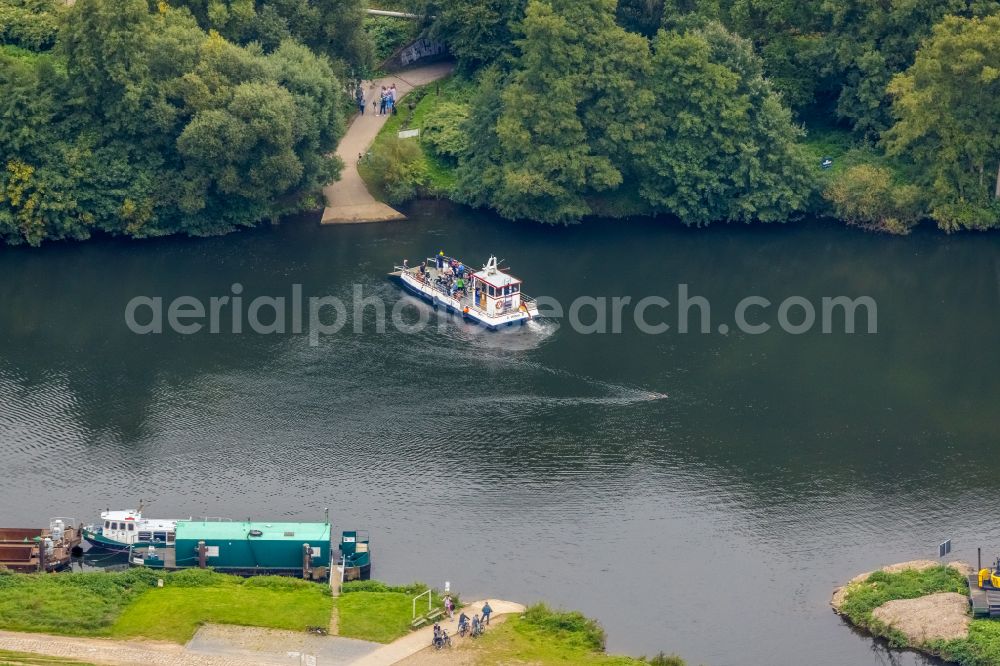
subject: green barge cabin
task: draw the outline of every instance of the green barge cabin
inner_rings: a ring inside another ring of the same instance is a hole
[[[164,569],[211,568],[221,572],[243,575],[275,574],[297,576],[318,580],[327,579],[331,562],[331,533],[329,523],[226,521],[212,521],[182,520],[177,522],[175,543],[171,546],[147,543],[136,543],[131,550],[130,560],[132,564]]]

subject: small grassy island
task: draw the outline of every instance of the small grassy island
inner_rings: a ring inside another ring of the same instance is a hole
[[[911,648],[965,666],[984,666],[1000,664],[1000,621],[993,619],[974,619],[970,617],[967,604],[968,586],[966,575],[972,570],[966,563],[954,562],[944,566],[931,561],[920,560],[887,566],[875,572],[859,575],[835,592],[831,603],[836,611],[853,624],[887,640],[892,647]]]

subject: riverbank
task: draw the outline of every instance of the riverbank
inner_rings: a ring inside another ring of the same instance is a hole
[[[842,587],[835,589],[831,602],[834,610],[852,624],[886,640],[892,647],[913,649],[964,666],[987,666],[1000,664],[1000,620],[972,619],[969,613],[967,575],[974,570],[965,562],[952,562],[945,565],[929,560],[916,560],[886,566],[879,570],[858,575]]]
[[[375,198],[395,206],[417,198],[444,198],[460,203],[494,208],[487,200],[470,192],[468,178],[480,179],[479,172],[489,166],[485,161],[472,170],[468,168],[481,141],[470,133],[477,100],[481,102],[490,81],[478,81],[459,75],[445,81],[414,89],[410,94],[411,104],[400,108],[399,116],[389,120],[371,143],[371,151],[359,167],[360,177]],[[921,223],[934,224],[910,174],[898,160],[885,156],[828,117],[809,116],[803,123],[804,132],[797,139],[798,148],[808,157],[807,177],[809,193],[800,205],[780,221],[800,219],[805,216],[833,219],[865,230],[905,236]],[[616,187],[583,194],[588,216],[614,218],[672,216],[669,210],[649,203],[637,182],[626,180]],[[397,135],[400,129],[416,130],[417,134],[401,140]],[[699,220],[698,227],[713,220]],[[506,217],[511,217],[501,209],[496,209]]]
[[[312,655],[325,663],[364,666],[388,666],[415,658],[431,644],[433,628],[428,624],[413,631],[411,611],[413,596],[430,590],[433,608],[442,608],[441,594],[421,584],[389,586],[376,582],[350,583],[336,598],[326,586],[290,578],[263,576],[246,579],[207,571],[163,572],[135,569],[129,571],[47,575],[0,573],[0,651],[119,666],[128,664],[222,666],[241,664],[269,664],[289,653]],[[576,612],[554,611],[540,604],[529,608],[514,602],[491,598],[466,604],[465,610],[471,617],[489,601],[495,619],[512,616],[509,627],[498,632],[490,628],[482,639],[458,638],[457,617],[435,616],[437,622],[452,635],[455,647],[436,656],[463,654],[461,664],[495,663],[523,657],[536,664],[584,663],[628,666],[651,662],[638,658],[606,655],[604,631],[597,622]],[[663,658],[653,664],[681,665],[680,660]]]

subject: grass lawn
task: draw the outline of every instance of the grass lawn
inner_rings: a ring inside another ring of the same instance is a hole
[[[396,592],[360,592],[351,594],[343,594],[337,598],[339,635],[349,637],[378,642],[387,643],[409,633],[412,616],[412,595]]]
[[[328,627],[330,620],[333,600],[325,586],[294,579],[269,581],[265,578],[242,579],[226,576],[231,579],[214,585],[193,587],[169,586],[147,590],[127,607],[110,628],[110,635],[116,637],[142,637],[183,643],[192,638],[200,625],[206,623],[241,625],[303,631],[312,626]],[[269,585],[254,584],[263,580]]]
[[[388,643],[409,633],[413,615],[413,597],[428,589],[426,585],[416,583],[404,586],[389,586],[378,581],[348,582],[337,600],[339,635],[382,643]],[[427,612],[427,598],[423,596],[416,606],[418,615]],[[443,607],[442,599],[436,591],[432,593],[432,608]],[[452,594],[456,602],[460,604],[457,595]]]
[[[155,584],[157,577],[152,571],[136,570],[118,573],[95,572],[91,573],[44,575],[0,573],[0,628],[18,631],[26,631],[73,635],[107,635],[110,626],[128,604]]]
[[[536,666],[575,664],[609,666],[635,666],[652,663],[661,666],[683,666],[684,662],[676,657],[661,655],[648,661],[631,657],[610,655],[603,650],[604,632],[597,623],[576,612],[553,611],[541,604],[528,609],[523,617],[509,616],[500,626],[492,627],[480,638],[473,642],[464,642],[475,655],[475,663],[485,665],[517,663],[529,663]]]
[[[62,657],[57,657],[28,653],[24,653],[0,650],[0,666],[94,666],[88,663],[71,660]]]
[[[124,572],[104,572],[48,575],[0,574],[0,625],[2,629],[70,635],[139,637],[186,642],[201,623],[212,622],[298,630],[305,630],[309,625],[328,627],[333,601],[326,586],[296,579],[264,576],[247,579],[204,571],[193,570],[171,573],[135,569]],[[157,578],[165,579],[164,588],[156,588]]]

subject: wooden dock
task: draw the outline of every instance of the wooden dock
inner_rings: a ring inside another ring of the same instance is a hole
[[[983,617],[1000,618],[1000,589],[993,588],[983,589],[978,587],[978,574],[972,574],[967,577],[969,585],[969,600],[972,610],[973,617]]]

